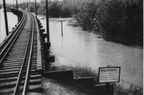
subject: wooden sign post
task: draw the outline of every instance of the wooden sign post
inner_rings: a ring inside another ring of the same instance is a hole
[[[99,79],[99,83],[105,83],[106,85],[107,92],[111,91],[110,90],[110,83],[113,83],[121,81],[120,80],[120,74],[121,68],[119,67],[100,67],[99,70],[98,79],[99,77],[98,81]]]

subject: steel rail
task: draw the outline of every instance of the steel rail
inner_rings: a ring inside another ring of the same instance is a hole
[[[0,82],[1,83],[3,83],[0,86],[0,94],[5,95],[5,91],[8,95],[10,93],[13,95],[26,95],[28,91],[37,90],[40,88],[41,84],[40,80],[41,76],[39,75],[38,74],[36,69],[35,71],[35,66],[37,66],[35,60],[36,62],[37,51],[36,53],[37,45],[36,47],[37,43],[36,36],[37,35],[36,30],[39,28],[37,24],[36,19],[32,14],[24,11],[22,11],[23,13],[23,17],[22,17],[20,22],[21,22],[20,26],[21,28],[18,27],[15,32],[12,33],[10,38],[7,39],[7,44],[3,46],[0,51],[0,65],[3,65],[0,71],[0,78],[2,78]],[[24,30],[27,29],[29,30]]]
[[[30,32],[29,39],[29,40],[26,47],[27,47],[25,52],[22,64],[20,70],[16,84],[15,89],[13,95],[17,95],[19,88],[22,77],[22,76],[24,72],[24,67],[26,63],[26,59],[28,52],[30,42],[31,38],[30,40],[32,34]]]
[[[9,44],[7,43],[10,43],[12,40],[12,38],[13,40],[15,36],[21,28],[24,22],[26,17],[24,16],[26,16],[22,11],[23,18],[22,16],[21,20],[11,34],[6,37],[6,38],[2,43],[1,45],[0,43],[0,52],[1,52],[8,46],[5,46]]]
[[[13,34],[15,34],[17,30],[20,30],[17,28],[21,28],[20,27],[24,20],[23,21],[24,17],[24,13],[22,11],[22,17],[18,24],[17,25],[14,29],[11,34],[8,35],[5,39],[0,45],[0,52],[1,50],[8,42],[9,41],[13,38],[11,37],[15,35]]]
[[[2,43],[1,45],[0,43],[0,54],[3,50],[4,52],[4,50],[7,46],[14,38],[19,31],[21,29],[26,18],[26,16],[22,11],[22,15],[23,15],[20,22],[18,24],[11,34],[6,37],[6,38]]]
[[[20,23],[18,28],[16,30],[14,34],[10,37],[9,36],[9,40],[2,50],[0,52],[0,66],[1,66],[3,61],[10,50],[14,44],[16,40],[21,32],[21,31],[24,26],[26,22],[27,16],[24,12],[23,15],[24,15],[22,21],[21,19],[21,23]]]
[[[27,44],[27,46],[24,57],[21,67],[18,77],[15,88],[13,95],[17,95],[19,90],[20,84],[20,82],[22,81],[22,77],[25,75],[23,75],[25,71],[26,71],[25,79],[23,89],[22,95],[26,95],[26,94],[28,87],[29,80],[30,74],[31,61],[33,48],[34,38],[34,34],[35,28],[34,19],[32,15],[30,14],[29,14],[31,18],[32,21],[31,26],[31,32],[29,36],[29,40]],[[25,65],[27,65],[27,69],[25,70],[23,69],[25,69]],[[30,52],[29,54],[27,53]],[[28,61],[27,59],[28,56]]]
[[[34,16],[33,18],[32,14],[30,14],[33,21],[32,20],[33,23],[32,28],[32,32],[31,30],[32,34],[31,42],[30,51],[30,56],[28,62],[27,70],[25,80],[24,84],[25,82],[24,86],[24,89],[22,95],[26,95],[26,92],[28,88],[29,79],[30,75],[30,72],[31,62],[33,49],[34,37],[35,26],[34,21]]]

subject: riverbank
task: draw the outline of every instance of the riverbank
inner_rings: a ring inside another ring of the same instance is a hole
[[[94,89],[94,85],[92,86],[90,86],[86,85],[88,86],[85,85],[89,83],[88,82],[86,83],[84,82],[80,83],[69,80],[63,79],[65,80],[52,79],[43,77],[42,80],[42,87],[44,92],[42,93],[32,93],[27,95],[96,95],[96,93],[97,89]],[[73,74],[75,79],[87,78],[94,77],[94,79],[95,85],[97,83],[96,79],[98,79],[96,74],[96,77],[94,73],[90,68],[84,67],[85,68],[79,67],[65,66],[61,66],[59,67],[53,67],[53,71],[60,71],[73,70],[74,74]],[[114,94],[113,95],[143,95],[143,89],[135,86],[131,84],[129,88],[125,88],[125,86],[120,83],[116,83],[115,85],[114,83],[114,88],[113,90]],[[105,94],[99,93],[99,95],[110,95],[112,94]]]
[[[143,44],[138,41],[136,42],[131,41],[131,39],[130,39],[125,36],[114,37],[110,35],[102,33],[101,35],[104,40],[113,42],[121,44],[128,46],[137,46],[142,48],[143,46]],[[133,39],[135,39],[134,37]]]
[[[114,95],[143,95],[143,88],[136,86],[131,83],[127,83],[124,81],[120,81],[120,83],[115,83],[114,86]],[[64,70],[62,71],[70,69],[74,71],[74,78],[83,78],[90,77],[94,77],[94,83],[97,84],[98,84],[98,74],[94,73],[96,72],[91,69],[92,68],[87,67],[83,67],[77,66],[79,67],[67,66],[62,66],[58,67],[54,67],[54,70]],[[91,95],[89,94],[90,92],[88,91],[91,91],[91,87],[90,89],[86,87],[83,87],[81,84],[81,86],[76,84],[70,83],[65,83],[64,81],[64,83],[60,81],[57,81],[63,85],[68,86],[69,84],[70,88],[73,88],[77,90],[78,91],[85,93],[87,95]]]

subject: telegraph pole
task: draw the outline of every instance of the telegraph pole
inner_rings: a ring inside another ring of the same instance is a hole
[[[27,12],[28,10],[28,0],[27,1]]]
[[[35,9],[36,19],[37,17],[37,9],[36,2],[37,4],[36,0],[35,1]]]
[[[49,15],[48,8],[48,0],[46,0],[46,21],[47,33],[47,42],[50,42],[49,33],[49,17],[48,13]]]
[[[16,8],[18,12],[18,5],[17,0],[16,1]]]
[[[14,6],[14,0],[13,1],[13,10],[14,8],[15,4]]]
[[[8,26],[8,22],[7,18],[6,7],[5,0],[3,0],[3,5],[4,11],[5,21],[6,33],[7,37],[9,33]]]

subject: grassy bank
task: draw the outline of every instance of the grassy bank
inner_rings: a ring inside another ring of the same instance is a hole
[[[80,84],[71,82],[70,81],[62,80],[58,80],[46,78],[42,78],[43,91],[45,92],[41,93],[37,93],[33,92],[26,94],[29,95],[48,95],[46,94],[51,95],[92,95],[89,93],[92,93],[92,89],[91,87],[81,86]],[[57,71],[72,70],[74,71],[74,78],[92,77],[94,77],[95,84],[96,82],[97,84],[97,79],[98,77],[94,70],[90,69],[92,68],[86,67],[81,67],[77,66],[79,67],[67,66],[62,66],[58,67],[53,67],[53,70]],[[125,87],[124,82],[119,82],[121,83],[116,83],[114,86],[114,95],[143,95],[143,89],[138,87],[131,84],[128,85],[130,85],[129,87]],[[94,95],[94,94],[95,93],[91,94]]]
[[[54,70],[65,70],[70,69],[74,71],[74,78],[78,78],[89,77],[94,77],[94,82],[97,83],[98,83],[97,78],[98,80],[98,76],[95,70],[93,70],[89,67],[84,67],[76,66],[78,67],[68,66],[61,66],[59,67],[55,67]],[[143,95],[143,89],[139,87],[135,86],[134,85],[129,83],[130,86],[129,87],[125,87],[124,82],[125,81],[118,83],[117,82],[114,86],[114,95]],[[79,89],[81,89],[80,87]]]

